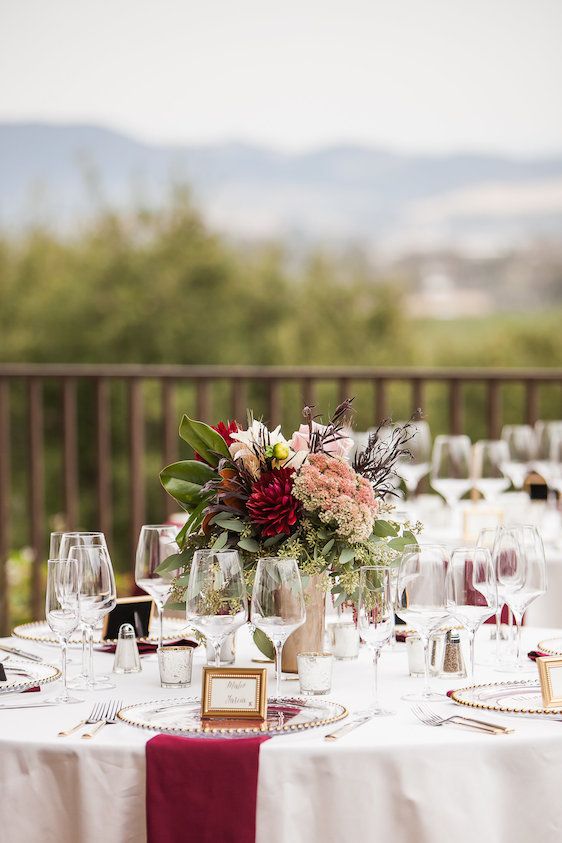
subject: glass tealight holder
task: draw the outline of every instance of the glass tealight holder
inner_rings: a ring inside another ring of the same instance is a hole
[[[161,687],[168,688],[182,688],[190,685],[192,676],[193,648],[188,646],[167,646],[158,649],[158,660],[160,675]]]
[[[329,653],[298,653],[297,658],[298,674],[301,693],[307,695],[324,695],[329,693],[331,688],[333,661],[333,654]]]
[[[357,658],[359,653],[360,638],[358,629],[353,621],[345,621],[332,624],[330,628],[331,636],[332,651],[335,658],[339,660],[352,660]]]

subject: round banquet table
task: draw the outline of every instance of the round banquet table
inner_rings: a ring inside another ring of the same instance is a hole
[[[380,682],[383,702],[395,709],[396,716],[374,719],[335,743],[322,740],[333,727],[275,737],[261,746],[257,798],[257,843],[345,843],[354,839],[393,843],[472,843],[476,840],[511,843],[556,843],[562,841],[562,802],[558,783],[562,764],[562,722],[480,712],[482,717],[515,727],[514,735],[494,736],[454,727],[431,728],[420,723],[400,696],[406,691],[421,687],[421,680],[408,677],[405,645],[398,645],[398,652],[382,652]],[[116,697],[127,703],[181,696],[182,691],[160,689],[156,660],[143,658],[141,674],[117,677],[115,691],[85,693],[82,704],[0,712],[0,839],[8,843],[142,843],[145,839],[145,743],[154,734],[120,722],[105,727],[92,741],[83,741],[78,734],[65,738],[56,737],[59,730],[69,727],[87,715],[94,700]],[[370,705],[372,676],[370,654],[362,649],[358,661],[335,663],[332,699],[355,711]],[[254,652],[247,629],[239,630],[237,665],[249,665]],[[557,631],[526,628],[524,645],[529,649]],[[195,652],[193,684],[184,695],[199,694],[203,647]],[[11,643],[30,649],[54,662],[56,649],[11,639]],[[443,713],[467,713],[445,698],[431,707]],[[477,681],[504,681],[510,676],[480,668]],[[96,668],[106,672],[111,670],[113,655],[97,653]],[[286,696],[296,695],[299,682],[285,679],[281,688]],[[479,650],[481,654],[491,647],[488,627],[480,633]],[[0,700],[37,701],[40,694],[10,695]],[[444,691],[456,682],[434,680],[433,686]],[[51,695],[54,689],[47,684],[41,695]]]

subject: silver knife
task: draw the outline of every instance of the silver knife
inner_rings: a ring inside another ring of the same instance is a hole
[[[44,702],[22,703],[14,703],[4,704],[0,703],[0,710],[5,709],[21,709],[52,706],[59,704],[53,701],[42,701]]]
[[[4,651],[22,658],[28,659],[35,662],[41,663],[43,660],[42,658],[34,654],[21,650],[3,645],[0,644],[0,650]]]
[[[360,717],[357,717],[341,727],[330,733],[323,738],[328,741],[334,741],[346,735],[359,726],[363,725],[374,717],[373,713],[370,712]]]

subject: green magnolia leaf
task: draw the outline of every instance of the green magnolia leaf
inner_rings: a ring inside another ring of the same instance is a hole
[[[342,549],[339,556],[339,563],[343,565],[355,558],[355,552],[352,547],[347,547]]]
[[[242,521],[231,517],[225,514],[219,514],[212,519],[212,524],[216,524],[226,530],[229,530],[240,533],[244,530],[245,526]]]
[[[178,546],[182,547],[184,541],[189,531],[189,523],[199,508],[198,506],[193,512],[190,517],[183,526],[178,534],[176,538],[176,542]]]
[[[263,542],[264,547],[268,548],[273,546],[281,542],[286,536],[283,534],[279,534],[268,538]]]
[[[223,531],[218,537],[213,544],[211,548],[212,551],[218,551],[222,549],[226,546],[229,537],[227,531]]]
[[[238,543],[239,547],[249,552],[257,552],[259,548],[258,542],[252,538],[241,538]]]
[[[387,521],[380,519],[375,522],[373,530],[374,534],[379,537],[397,537],[397,529],[394,527]]]
[[[388,541],[388,546],[395,550],[399,551],[399,552],[403,551],[405,547],[409,545],[416,544],[415,538],[413,542],[411,538],[404,536],[400,537],[394,538]]]
[[[418,543],[417,539],[413,532],[407,530],[403,533],[402,537],[405,539],[408,539],[408,543],[417,545]]]
[[[262,630],[256,628],[253,637],[254,642],[258,648],[264,655],[268,659],[274,660],[275,656],[275,650],[272,643]]]
[[[221,457],[230,457],[226,442],[220,434],[208,425],[202,422],[193,420],[186,415],[184,415],[181,421],[179,432],[180,437],[185,441],[211,466],[216,468]]]
[[[336,539],[332,538],[325,544],[321,551],[322,555],[324,556],[328,554],[332,549],[334,545]]]
[[[166,491],[179,502],[190,510],[198,506],[202,499],[202,487],[210,480],[217,475],[213,469],[204,463],[194,460],[186,460],[171,464],[163,469],[160,473],[160,480]]]

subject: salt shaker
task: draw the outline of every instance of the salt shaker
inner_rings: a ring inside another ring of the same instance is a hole
[[[123,674],[136,673],[141,671],[141,663],[134,629],[131,624],[125,623],[120,626],[116,648],[114,661],[113,672],[117,674]]]

